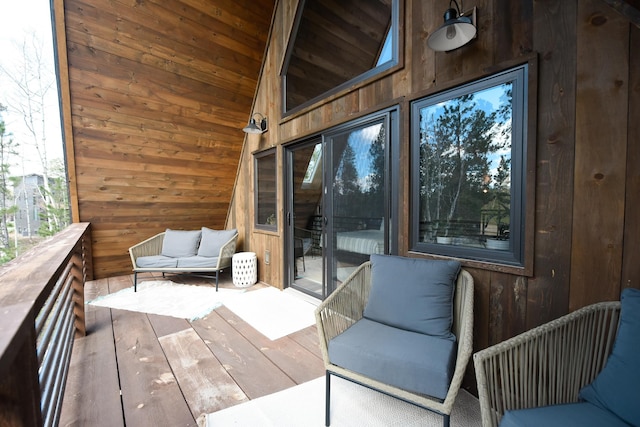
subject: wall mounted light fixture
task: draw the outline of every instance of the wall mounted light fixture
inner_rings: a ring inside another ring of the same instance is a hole
[[[474,7],[471,16],[463,16],[461,9],[456,0],[451,0],[447,10],[444,15],[444,24],[428,37],[427,43],[430,48],[436,51],[448,51],[456,49],[463,46],[476,37],[477,30],[475,24],[475,20],[476,8]],[[455,9],[451,6],[455,4]]]
[[[250,134],[261,134],[267,131],[267,118],[259,113],[254,113],[251,118],[247,126],[243,128],[243,132]],[[256,121],[256,116],[259,116],[259,122]]]

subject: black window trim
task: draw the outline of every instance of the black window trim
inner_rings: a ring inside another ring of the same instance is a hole
[[[530,64],[526,63],[416,100],[411,102],[411,122],[410,126],[411,148],[411,218],[410,251],[430,255],[441,256],[526,269],[527,264],[525,245],[534,243],[526,240],[531,237],[526,231],[527,207],[527,185],[535,185],[527,182],[527,166],[531,162],[527,157],[530,151],[527,147],[529,134],[527,127],[531,125],[529,116]],[[510,222],[512,226],[510,248],[506,251],[450,245],[443,245],[419,241],[419,188],[420,182],[418,174],[420,157],[419,148],[419,112],[421,108],[474,92],[496,86],[509,81],[514,82],[513,90],[512,165],[511,200]]]

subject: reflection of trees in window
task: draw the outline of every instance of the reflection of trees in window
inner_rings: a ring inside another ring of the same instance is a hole
[[[510,205],[509,180],[511,120],[511,83],[499,87],[501,104],[495,108],[487,99],[490,91],[495,96],[495,88],[486,91],[485,98],[481,93],[467,94],[420,110],[420,161],[419,165],[420,181],[420,220],[425,226],[426,238],[431,240],[437,235],[446,236],[479,233],[478,227],[485,222],[481,218],[484,209]],[[504,212],[499,212],[498,217],[504,216]],[[489,206],[492,201],[496,206]],[[497,220],[492,217],[489,222]]]
[[[384,128],[380,123],[350,133],[346,138],[347,142],[334,144],[334,151],[343,148],[341,152],[335,152],[337,158],[334,164],[334,214],[338,216],[378,218],[383,216],[384,206],[384,169],[385,133]]]

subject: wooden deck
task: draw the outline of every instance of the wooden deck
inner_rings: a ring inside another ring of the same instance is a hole
[[[269,340],[225,307],[218,308],[205,318],[191,322],[183,319],[85,305],[87,336],[75,341],[62,411],[60,425],[95,426],[195,426],[200,416],[288,388],[325,375],[315,325],[275,341]],[[88,282],[85,289],[85,301],[134,285],[131,275]],[[208,281],[182,275],[180,282],[207,286]],[[232,284],[228,273],[221,275],[220,286],[232,288]],[[264,286],[257,284],[248,291]]]

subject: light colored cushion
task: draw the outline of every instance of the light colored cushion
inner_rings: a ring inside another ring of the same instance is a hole
[[[155,255],[153,256],[144,256],[136,258],[136,263],[137,267],[142,268],[175,268],[177,265],[177,258],[170,257],[159,255]]]
[[[586,402],[557,405],[510,411],[507,411],[501,420],[499,427],[587,427],[591,426],[596,427],[629,427],[628,425],[611,413]]]
[[[228,242],[233,236],[237,234],[237,229],[223,230],[213,230],[203,226],[201,232],[202,236],[199,248],[198,247],[197,255],[201,257],[217,257],[220,255],[220,251],[224,244]]]
[[[218,257],[209,257],[193,256],[191,257],[185,257],[177,259],[177,268],[215,268],[217,264]]]
[[[201,235],[201,230],[192,230],[188,231],[167,229],[164,236],[161,255],[178,258],[192,256],[196,255],[198,249],[198,245]]]
[[[329,342],[328,350],[331,363],[405,390],[424,394],[441,399],[445,398],[448,391],[454,368],[457,344],[453,341],[399,329],[363,318]]]
[[[374,255],[370,256],[372,269],[370,296],[364,311],[364,317],[395,327],[451,340],[456,340],[451,330],[453,319],[453,296],[456,279],[461,267],[458,261],[418,259],[387,255]]]
[[[612,351],[603,369],[592,383],[580,391],[581,398],[599,407],[612,412],[625,421],[634,426],[640,426],[640,374],[640,289],[626,288],[621,295],[621,311],[619,327]]]

